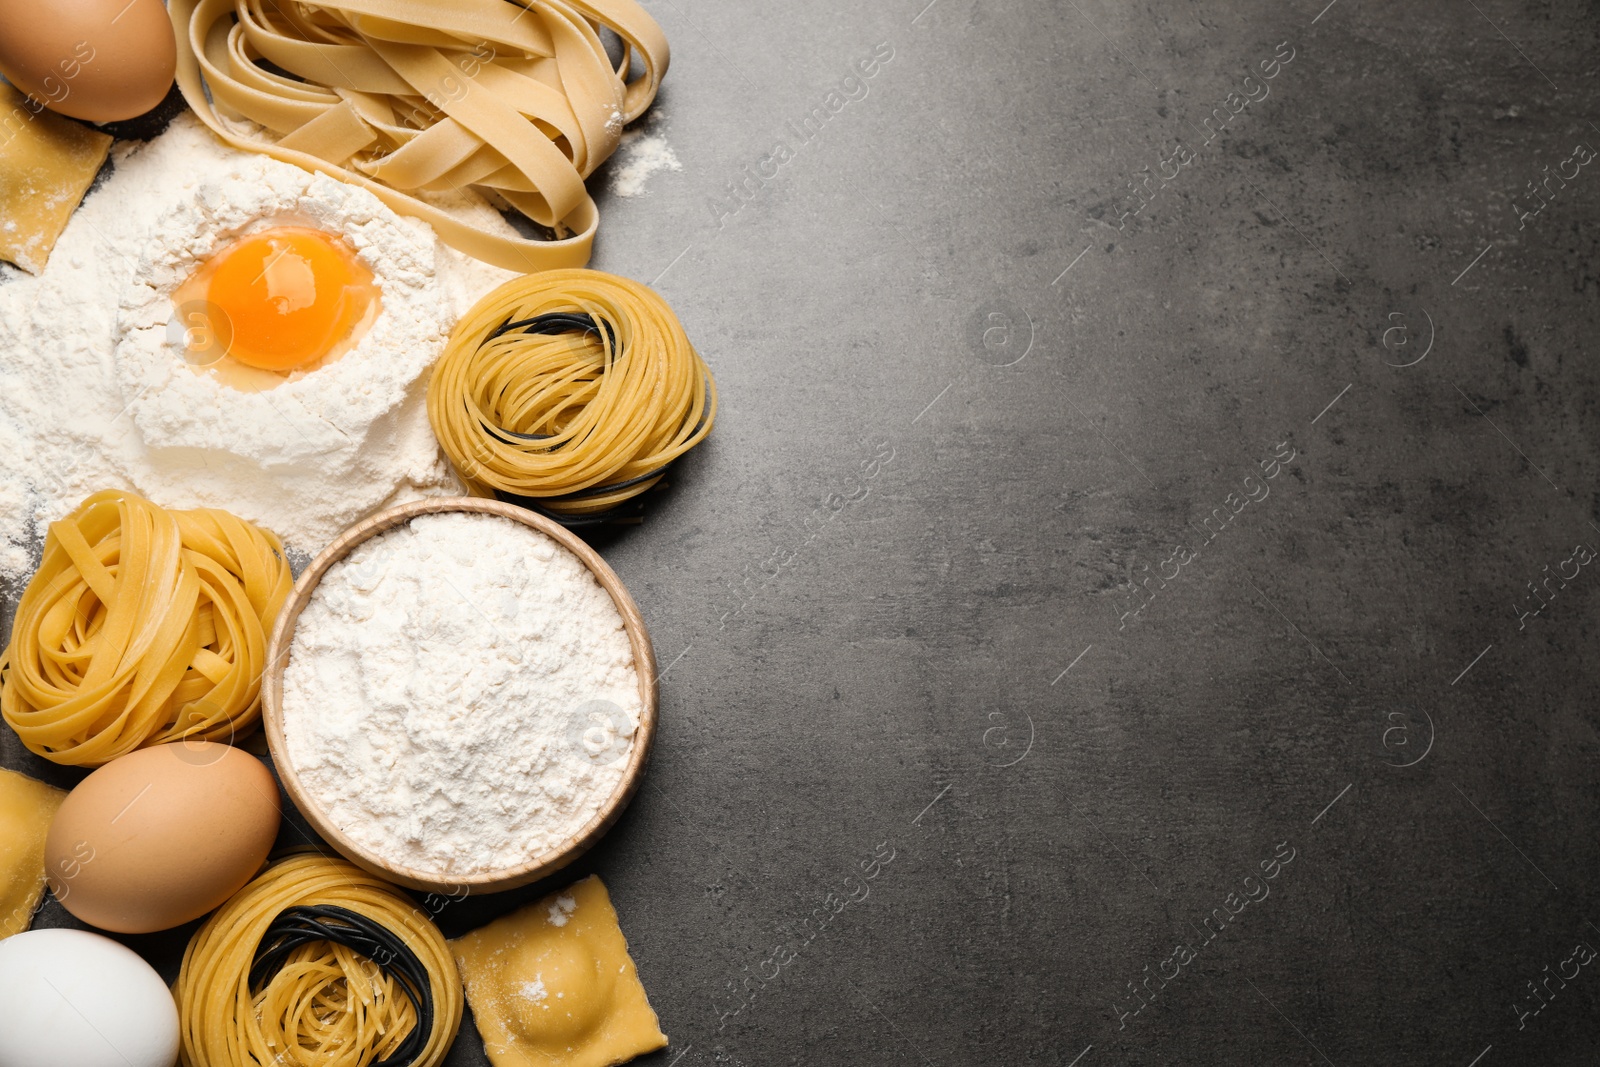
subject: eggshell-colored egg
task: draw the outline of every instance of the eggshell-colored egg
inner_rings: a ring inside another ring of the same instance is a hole
[[[52,0],[47,5],[34,0],[0,0],[0,74],[39,104],[66,115],[99,123],[134,117],[151,109],[162,100],[175,79],[176,35],[161,0]]]
[[[122,933],[144,933],[170,928],[200,917],[222,903],[257,873],[271,848],[281,820],[277,786],[268,768],[256,757],[227,745],[205,742],[177,742],[134,751],[97,769],[74,788],[59,808],[46,839],[46,871],[52,891],[67,909],[87,924]]]
[[[172,1067],[178,1056],[179,1018],[174,999],[156,971],[129,948],[101,935],[72,929],[45,929],[21,933],[0,942],[0,1067]]]

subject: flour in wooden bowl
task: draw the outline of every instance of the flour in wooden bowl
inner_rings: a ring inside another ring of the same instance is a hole
[[[286,750],[302,789],[332,825],[383,861],[444,879],[512,869],[560,846],[590,822],[615,794],[629,761],[643,711],[635,658],[620,612],[583,562],[550,537],[504,517],[474,513],[425,514],[360,544],[325,572],[297,621],[283,678],[282,729]]]

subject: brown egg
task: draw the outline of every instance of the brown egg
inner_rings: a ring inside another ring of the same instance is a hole
[[[36,0],[0,0],[0,74],[39,104],[66,115],[95,122],[115,121],[143,114],[161,101],[173,83],[176,60],[175,31],[161,0],[53,0],[45,5]]]
[[[230,746],[206,742],[179,742],[138,750],[97,769],[72,790],[57,812],[46,839],[46,872],[51,890],[68,910],[88,924],[119,933],[143,933],[171,928],[206,914],[229,898],[257,873],[272,847],[280,821],[279,795],[273,775],[258,758]]]

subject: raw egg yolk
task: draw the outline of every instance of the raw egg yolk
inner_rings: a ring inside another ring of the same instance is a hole
[[[227,353],[240,362],[259,369],[284,372],[315,361],[329,354],[363,319],[376,293],[371,274],[339,239],[311,228],[281,227],[256,233],[239,241],[217,258],[207,290],[207,301],[224,316],[232,337]]]

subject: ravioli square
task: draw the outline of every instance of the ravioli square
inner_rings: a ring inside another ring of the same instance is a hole
[[[51,822],[67,793],[12,770],[0,769],[0,939],[26,931],[45,888],[45,841]]]
[[[113,138],[49,111],[5,85],[0,85],[0,257],[35,275],[42,272],[57,241],[109,153]]]
[[[611,1067],[665,1046],[668,1042],[648,1001],[607,891],[598,877],[593,875],[451,942],[466,986],[467,997],[493,1067]]]

